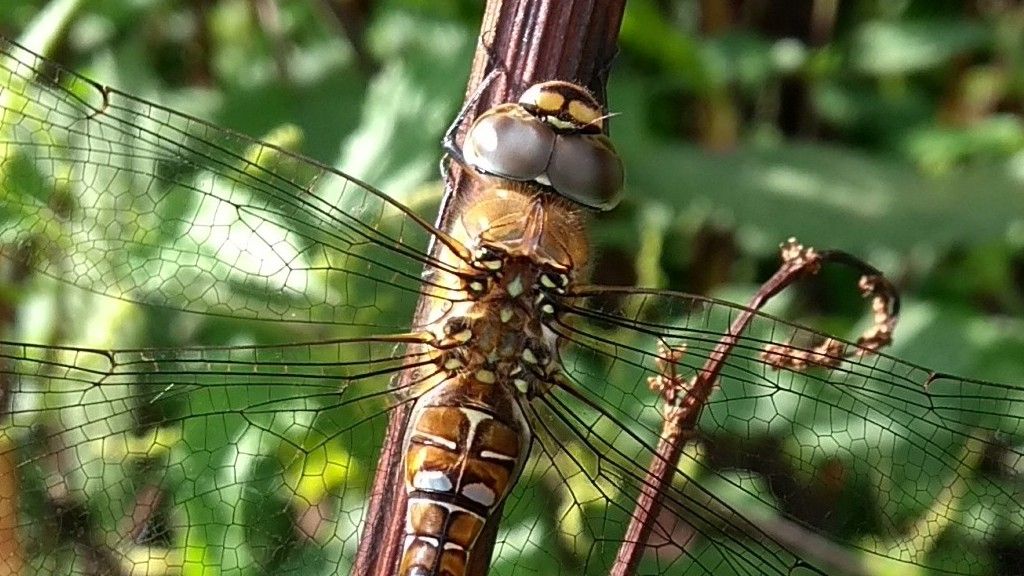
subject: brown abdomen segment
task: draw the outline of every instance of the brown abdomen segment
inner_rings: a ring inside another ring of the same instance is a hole
[[[405,481],[408,499],[403,557],[399,573],[404,576],[463,576],[475,542],[489,516],[505,498],[517,479],[528,451],[529,437],[527,425],[513,398],[496,398],[492,406],[479,403],[479,399],[501,394],[500,386],[490,385],[483,395],[466,393],[482,383],[444,382],[419,400],[413,410],[405,443]]]

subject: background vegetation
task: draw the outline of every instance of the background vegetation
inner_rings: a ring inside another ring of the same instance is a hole
[[[627,167],[627,199],[621,208],[593,223],[596,281],[664,287],[742,302],[775,267],[777,243],[791,236],[816,247],[845,249],[874,264],[895,280],[906,301],[893,355],[940,371],[1011,383],[1024,383],[1024,7],[1012,0],[808,0],[777,2],[765,0],[630,0],[609,92],[613,136]],[[0,34],[16,38],[46,8],[54,15],[37,37],[52,43],[51,57],[98,81],[258,138],[288,137],[303,153],[348,172],[429,213],[439,188],[437,142],[460,104],[482,9],[478,2],[400,0],[319,2],[122,0],[90,2],[34,1],[0,3]],[[110,308],[95,308],[91,321],[62,327],[61,341],[102,346],[239,341],[237,325],[196,328],[194,322],[152,317],[127,340]],[[851,335],[864,307],[847,276],[825,275],[773,309],[826,331]],[[23,340],[50,341],[58,313],[39,303],[34,322],[13,328]],[[1007,562],[1005,573],[1023,573],[1024,566]]]

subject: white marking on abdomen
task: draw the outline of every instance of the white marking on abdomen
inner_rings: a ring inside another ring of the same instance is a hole
[[[427,442],[441,446],[452,452],[456,451],[458,447],[457,443],[448,439],[430,434],[426,434],[417,430],[418,431],[414,431],[414,440],[418,438],[421,439],[425,439]]]
[[[439,492],[451,492],[453,486],[449,478],[445,473],[434,470],[429,471],[420,471],[415,474],[412,481],[412,487],[428,491]]]
[[[470,408],[460,407],[457,409],[460,410],[469,422],[470,426],[470,432],[468,436],[471,439],[478,424],[484,421],[493,419],[492,415],[486,412]]]
[[[468,514],[477,518],[483,519],[484,517],[477,513],[464,507],[452,503],[440,501],[422,497],[418,497],[416,498],[409,498],[409,503],[424,503],[440,507],[448,511],[449,514],[457,512]]]
[[[411,536],[415,540],[419,540],[427,544],[436,549],[440,546],[440,541],[436,538],[428,536],[418,535],[419,534]]]
[[[491,507],[495,501],[495,492],[482,483],[473,483],[462,487],[461,494],[471,500],[487,507]]]
[[[500,453],[488,450],[482,450],[479,455],[482,459],[489,459],[505,461],[510,462],[514,462],[518,460],[516,457],[512,457],[505,454]]]

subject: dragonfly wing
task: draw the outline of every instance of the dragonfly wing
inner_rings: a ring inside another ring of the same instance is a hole
[[[424,254],[436,231],[415,213],[364,183],[271,144],[259,142],[89,81],[5,39],[0,41],[0,253],[57,280],[123,303],[188,312],[207,320],[219,317],[266,321],[259,332],[251,322],[228,337],[245,342],[311,340],[304,344],[144,350],[81,348],[6,342],[0,344],[0,395],[4,400],[1,477],[16,490],[0,498],[0,527],[15,523],[19,540],[5,547],[37,571],[116,574],[211,565],[248,574],[257,567],[293,574],[315,565],[335,574],[354,560],[357,535],[391,409],[416,395],[395,390],[399,370],[420,370],[402,383],[414,386],[434,369],[432,361],[405,350],[417,338],[385,335],[407,333],[416,297],[433,295],[432,309],[444,310],[449,294],[430,287],[447,265]],[[41,341],[76,340],[71,331],[90,327],[78,316]],[[122,325],[112,331],[127,339],[132,331]],[[222,341],[196,330],[195,340]]]
[[[673,467],[675,471],[638,574],[869,574],[886,565],[893,570],[928,569],[947,574],[970,574],[979,563],[997,563],[999,534],[1019,534],[1024,527],[1017,504],[1024,496],[1018,465],[1024,458],[1024,388],[942,376],[888,356],[873,355],[797,372],[772,368],[762,355],[767,345],[812,346],[825,336],[759,313],[737,343],[700,417],[694,437]],[[555,330],[563,340],[564,381],[530,404],[539,441],[535,461],[507,508],[549,510],[534,530],[509,528],[500,551],[511,565],[524,567],[554,559],[566,566],[562,573],[606,574],[612,563],[663,432],[665,401],[649,385],[660,374],[658,344],[686,348],[676,369],[687,380],[703,368],[714,347],[742,306],[676,293],[611,289],[597,295],[567,299]]]
[[[254,566],[277,567],[280,573],[295,573],[312,558],[334,570],[353,562],[359,521],[366,502],[390,409],[399,401],[389,382],[402,367],[420,366],[425,376],[433,368],[429,360],[387,340],[348,340],[279,346],[146,350],[101,350],[0,343],[0,372],[12,405],[1,454],[16,461],[16,476],[3,479],[17,486],[20,510],[16,514],[28,565],[44,572],[47,566],[71,566],[74,573],[90,574],[89,564],[108,567],[106,573],[127,574],[141,566],[186,566],[195,561],[246,570]]]
[[[39,255],[33,265],[43,272],[84,289],[126,300],[193,312],[251,319],[381,326],[388,299],[408,301],[421,292],[423,269],[443,269],[444,265],[424,255],[434,229],[405,207],[360,181],[271,144],[263,143],[92,82],[4,39],[0,41],[0,173],[6,195],[0,211],[4,242],[31,243]],[[405,314],[393,323],[403,325],[411,314]]]

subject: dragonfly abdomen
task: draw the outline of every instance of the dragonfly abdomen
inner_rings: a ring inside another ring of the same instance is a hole
[[[521,409],[507,386],[499,385],[492,381],[482,382],[474,375],[457,375],[443,381],[418,400],[411,417],[405,443],[405,481],[408,497],[403,558],[399,574],[413,576],[464,575],[470,552],[485,524],[517,480],[529,450],[530,433]]]

